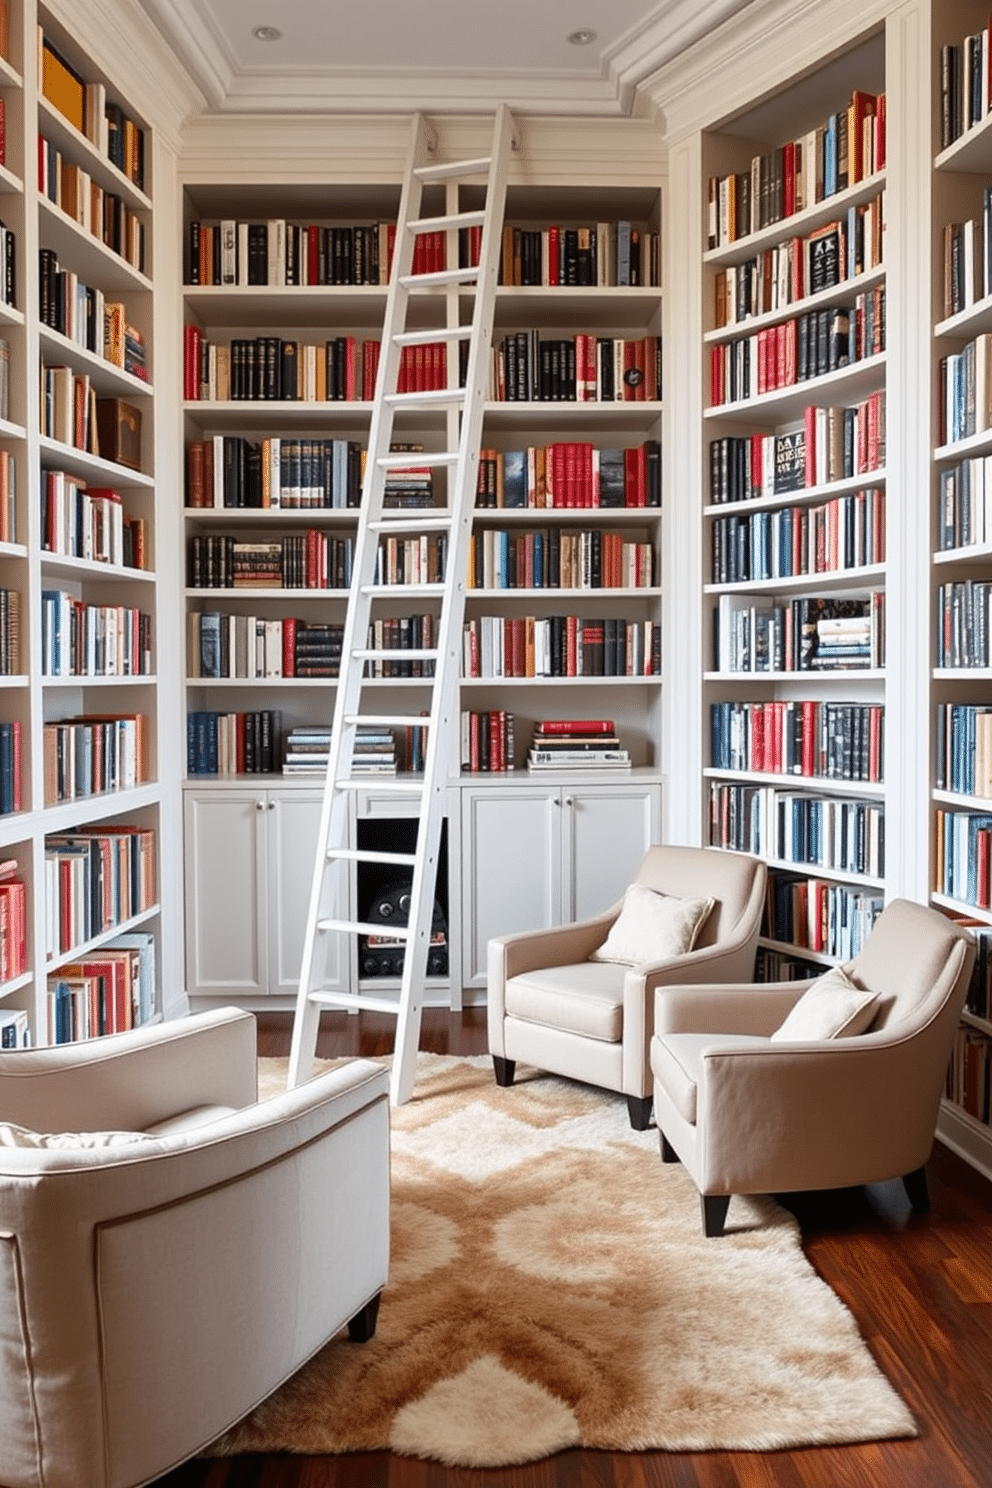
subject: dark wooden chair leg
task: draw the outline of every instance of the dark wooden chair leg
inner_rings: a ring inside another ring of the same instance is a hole
[[[509,1060],[500,1056],[492,1055],[496,1084],[505,1088],[513,1085],[515,1071],[515,1061]]]
[[[671,1145],[663,1132],[659,1132],[661,1155],[661,1161],[667,1164],[678,1163],[680,1160],[676,1151]]]
[[[704,1236],[713,1238],[722,1236],[724,1232],[724,1225],[730,1201],[730,1195],[701,1196]]]
[[[348,1329],[350,1340],[357,1343],[364,1343],[369,1341],[375,1334],[380,1303],[381,1293],[377,1293],[348,1323]]]
[[[653,1102],[653,1096],[639,1097],[627,1095],[627,1104],[630,1123],[632,1128],[637,1131],[646,1130],[649,1126],[651,1118]]]
[[[913,1213],[922,1214],[928,1213],[930,1209],[930,1202],[925,1167],[921,1167],[905,1175],[902,1181]]]

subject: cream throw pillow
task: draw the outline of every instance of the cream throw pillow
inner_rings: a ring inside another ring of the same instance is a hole
[[[713,898],[685,899],[659,893],[638,882],[627,887],[620,912],[604,943],[591,954],[590,960],[636,965],[659,962],[690,950],[715,902]]]
[[[859,1034],[867,1030],[875,1015],[878,996],[855,982],[841,967],[834,967],[814,981],[795,1005],[779,1028],[770,1036],[772,1042],[799,1042],[826,1040]]]
[[[0,1147],[39,1149],[46,1148],[67,1150],[118,1146],[145,1140],[145,1134],[140,1132],[112,1131],[69,1133],[39,1133],[11,1123],[0,1123]]]

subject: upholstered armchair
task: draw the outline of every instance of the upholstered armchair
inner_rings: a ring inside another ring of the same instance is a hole
[[[346,1324],[356,1339],[370,1337],[388,1265],[388,1073],[379,1065],[357,1060],[257,1104],[255,1019],[234,1008],[92,1041],[0,1055],[0,1479],[7,1488],[129,1488],[156,1478],[209,1443],[272,1391]]]
[[[761,985],[666,987],[657,990],[651,1055],[656,1118],[664,1161],[681,1161],[701,1194],[705,1234],[722,1234],[731,1195],[831,1189],[901,1177],[914,1211],[928,1208],[925,1164],[931,1151],[954,1033],[966,996],[975,950],[968,933],[937,911],[900,899],[887,904],[857,958],[813,981]]]
[[[517,1061],[626,1094],[632,1127],[645,1130],[651,1118],[652,1080],[649,1056],[656,989],[670,983],[740,981],[751,978],[763,906],[766,872],[764,864],[752,856],[706,848],[655,846],[648,850],[623,901],[596,917],[558,927],[493,938],[488,947],[488,1037],[497,1083],[511,1086]]]

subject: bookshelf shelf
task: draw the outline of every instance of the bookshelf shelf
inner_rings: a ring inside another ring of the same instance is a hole
[[[814,586],[817,591],[841,589],[855,593],[878,586],[878,580],[883,579],[886,571],[885,564],[873,564],[855,568],[826,570],[759,580],[744,580],[736,582],[704,585],[704,593],[718,595],[722,593],[761,593],[774,594],[795,591],[809,592]]]
[[[855,792],[859,798],[885,800],[885,788],[883,784],[853,779],[830,778],[826,776],[727,769],[721,769],[710,766],[703,770],[704,778],[790,789],[800,789],[818,794],[832,794],[848,798]]]
[[[883,352],[819,376],[810,378],[748,398],[709,406],[704,409],[704,417],[709,421],[746,418],[753,426],[770,417],[777,423],[800,417],[807,405],[829,403],[850,403],[861,399],[878,388],[884,380],[887,355]]]
[[[734,340],[743,335],[749,335],[809,312],[846,304],[865,291],[884,284],[886,270],[881,266],[843,280],[829,289],[794,300],[774,310],[751,316],[705,331],[704,344],[711,345]]]

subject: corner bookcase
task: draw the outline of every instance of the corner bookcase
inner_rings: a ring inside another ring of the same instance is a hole
[[[446,857],[438,888],[447,927],[448,971],[429,977],[429,997],[457,1008],[464,988],[484,988],[487,937],[524,922],[554,923],[617,898],[661,820],[661,387],[660,181],[647,186],[509,184],[480,475],[472,572],[467,577],[464,659],[457,727],[451,735]],[[323,778],[283,764],[295,736],[331,724],[336,666],[332,629],[344,619],[349,543],[354,536],[399,182],[314,187],[187,182],[184,195],[187,491],[185,508],[188,754],[185,794],[188,989],[193,1002],[231,995],[269,1006],[292,996]],[[574,718],[611,718],[630,757],[629,771],[527,773],[528,746],[538,721]],[[403,640],[429,634],[437,603],[417,595],[418,582],[444,557],[426,542],[382,555],[411,578],[411,602],[394,601],[396,665],[372,681],[385,710],[416,711],[426,683],[403,658]],[[416,455],[450,444],[443,413],[420,412],[397,428],[412,465],[395,498],[407,505],[446,503],[444,476],[425,481]],[[372,773],[356,800],[357,828],[400,842],[408,827]],[[256,357],[297,355],[308,370],[252,385],[289,396],[241,397],[244,342]],[[220,714],[267,714],[268,753],[243,748],[255,724],[219,722]],[[342,890],[361,917],[383,885],[356,872]],[[357,986],[367,976],[356,948],[346,948],[334,974],[340,986]],[[249,224],[262,226],[278,257],[271,267],[249,257]],[[272,637],[259,665],[242,655],[240,635],[255,629]],[[249,569],[271,543],[281,544],[281,560],[257,586]],[[237,447],[250,474],[217,483],[218,462]],[[394,739],[396,769],[417,769],[417,738]],[[302,449],[304,505],[296,507],[297,474],[284,459],[287,444]],[[473,247],[453,235],[433,248],[453,264]],[[427,358],[408,372],[423,387],[445,375]],[[520,864],[520,894],[506,902],[506,864]],[[316,483],[306,474],[312,441],[326,463]],[[455,289],[442,308],[448,325],[465,313]],[[400,985],[397,975],[377,978],[379,992]],[[282,462],[276,507],[274,439]]]
[[[7,51],[0,64],[5,159],[0,163],[2,397],[0,417],[0,858],[0,1022],[7,1044],[42,1044],[132,1026],[161,1016],[159,711],[156,673],[159,609],[156,544],[152,133],[145,117],[55,15],[24,0],[9,0]]]

